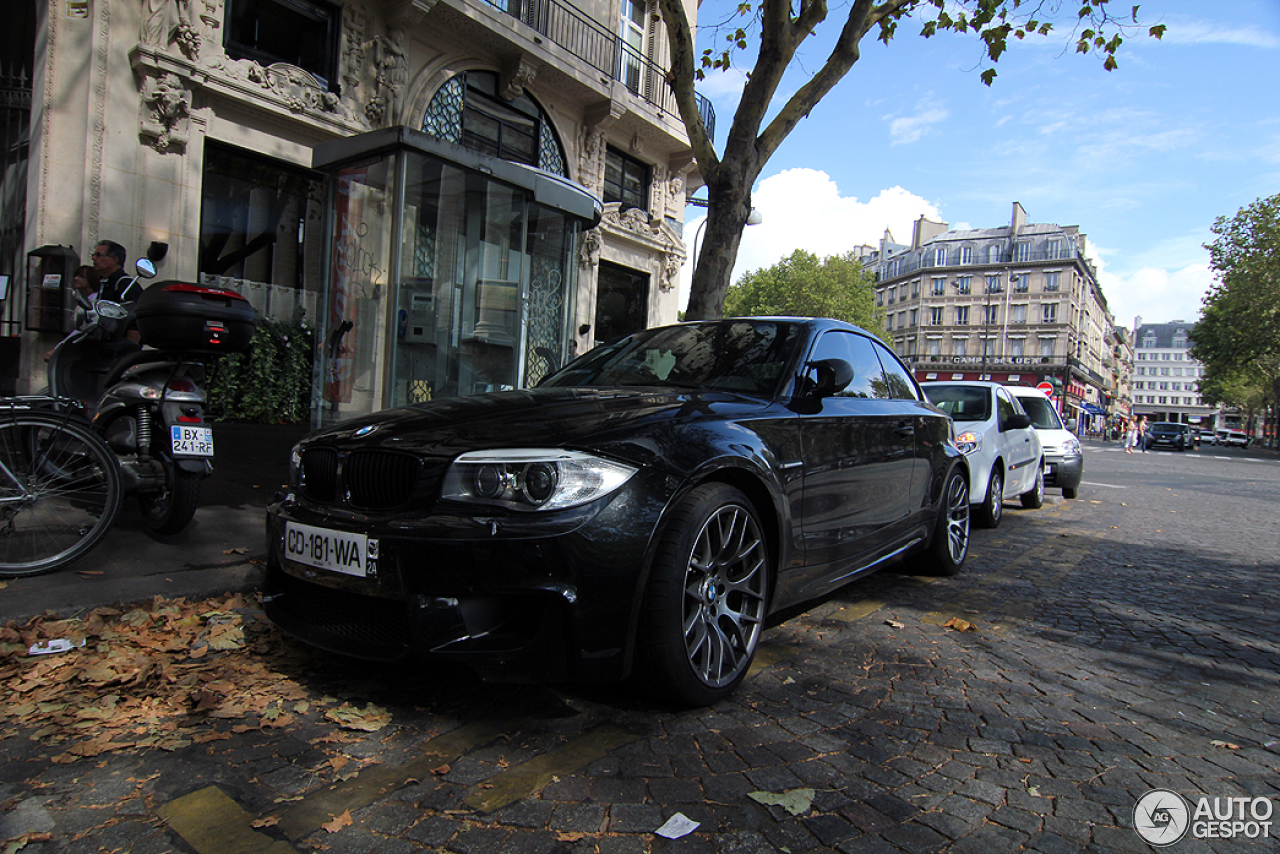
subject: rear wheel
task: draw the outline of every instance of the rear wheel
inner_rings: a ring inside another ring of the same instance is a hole
[[[993,469],[988,480],[988,490],[982,505],[977,508],[977,521],[981,527],[993,529],[999,526],[1002,517],[1004,480],[1002,471],[998,467]]]
[[[105,443],[88,428],[52,413],[29,412],[10,416],[0,415],[0,576],[15,577],[33,575],[57,569],[83,556],[105,537],[114,522],[122,500],[121,477],[116,457]]]
[[[766,613],[771,570],[769,553],[759,517],[749,500],[738,490],[725,484],[711,483],[694,488],[675,508],[654,559],[638,641],[639,675],[645,690],[685,706],[706,706],[728,696],[743,680],[751,664],[761,634]]]
[[[155,533],[163,535],[175,534],[187,526],[195,514],[199,501],[199,492],[202,476],[198,473],[178,469],[172,459],[165,459],[163,463],[166,470],[166,486],[163,491],[138,493],[138,502],[147,528]]]
[[[1044,468],[1043,461],[1038,461],[1036,477],[1032,489],[1020,496],[1021,502],[1024,508],[1031,509],[1036,509],[1042,507],[1045,493],[1044,476]]]

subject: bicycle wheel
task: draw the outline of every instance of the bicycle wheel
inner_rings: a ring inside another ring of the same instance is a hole
[[[114,454],[101,438],[79,423],[51,411],[0,412],[0,577],[29,576],[57,569],[83,556],[100,542],[114,523],[122,502],[121,474]]]

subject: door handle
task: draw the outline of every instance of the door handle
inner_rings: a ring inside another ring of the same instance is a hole
[[[897,427],[895,431],[899,436],[909,436],[914,435],[915,429],[914,425],[909,423],[900,423]]]

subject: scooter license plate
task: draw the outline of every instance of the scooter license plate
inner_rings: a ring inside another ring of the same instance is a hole
[[[171,425],[171,451],[176,456],[186,456],[209,457],[214,456],[212,429],[208,427],[201,427],[182,424]]]

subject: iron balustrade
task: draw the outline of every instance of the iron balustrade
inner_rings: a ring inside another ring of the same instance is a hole
[[[667,70],[645,56],[612,31],[568,5],[557,0],[485,0],[489,5],[519,20],[600,72],[624,84],[629,90],[661,110],[678,118],[679,113],[673,92],[667,81]],[[700,113],[709,136],[714,138],[715,124],[714,108],[708,99],[695,93]]]
[[[1077,250],[1069,250],[1064,249],[1056,252],[1040,251],[1019,253],[1012,257],[1007,253],[1001,253],[998,259],[985,258],[965,260],[959,259],[937,263],[934,257],[897,259],[897,265],[893,272],[888,271],[893,261],[883,264],[876,274],[877,281],[893,279],[922,269],[939,269],[963,267],[989,267],[997,265],[1013,265],[1027,263],[1041,263],[1053,261],[1060,261],[1065,263],[1078,262],[1083,265],[1089,266],[1085,256]]]

